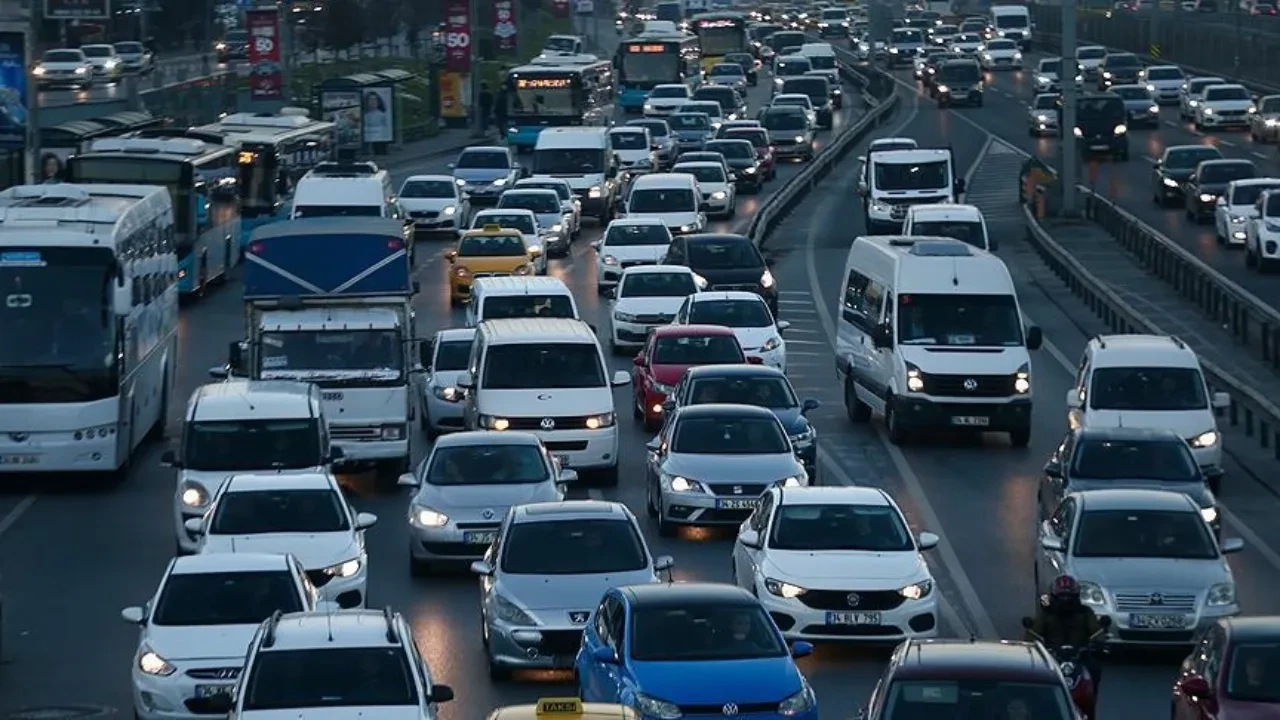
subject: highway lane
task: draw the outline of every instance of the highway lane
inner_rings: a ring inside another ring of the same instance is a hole
[[[170,511],[174,482],[172,471],[158,467],[159,446],[150,446],[135,460],[135,469],[120,487],[99,489],[71,486],[45,489],[36,499],[9,491],[0,501],[0,540],[0,574],[6,581],[6,663],[0,671],[0,717],[21,710],[73,705],[129,713],[128,665],[136,644],[136,631],[118,618],[120,608],[146,601],[170,555],[173,542]],[[406,496],[372,492],[365,477],[351,477],[355,505],[382,518],[368,537],[372,557],[371,604],[392,606],[407,615],[437,676],[457,688],[459,700],[446,707],[446,718],[479,718],[494,706],[569,691],[562,674],[540,684],[490,685],[479,640],[476,581],[464,574],[414,581],[407,572]],[[178,392],[170,411],[170,436],[177,430],[184,400],[195,387],[207,381],[207,369],[223,360],[227,342],[243,335],[239,290],[235,282],[182,312]],[[423,289],[415,305],[421,338],[438,329],[461,324],[463,314],[448,307],[442,244],[420,260],[416,273]],[[729,548],[722,535],[709,542],[700,537],[660,541],[653,535],[654,551],[677,556],[677,577],[728,580]],[[605,302],[595,291],[593,255],[588,245],[600,232],[592,226],[574,247],[571,258],[552,262],[552,271],[573,288],[585,318],[598,327],[605,327]],[[643,494],[638,485],[646,437],[627,414],[628,389],[617,393],[623,439],[621,486],[602,495],[622,500],[643,517]],[[830,653],[820,653],[819,692],[842,706],[841,716],[853,715],[848,675],[854,667],[863,696],[879,673],[879,665],[838,662],[825,669]],[[805,348],[820,347],[813,309],[807,311],[813,346],[804,346],[804,309],[784,304],[782,313],[797,323],[792,362],[797,379],[811,369],[816,390],[829,375],[830,360],[811,366]],[[765,196],[742,197],[736,219],[712,224],[716,230],[743,230]],[[824,397],[828,405],[814,416],[836,435],[839,412],[834,398]],[[412,172],[446,172],[447,157],[411,168]],[[777,189],[800,168],[787,163],[767,190]],[[764,84],[751,95],[753,107],[761,104],[766,92]],[[611,360],[617,370],[630,367],[625,357]],[[857,110],[852,108],[839,121],[841,128]],[[398,184],[409,173],[408,169],[396,172]]]
[[[91,103],[127,99],[127,77],[121,81],[112,83],[99,81],[87,90],[59,88],[43,89],[38,94],[39,107],[58,107],[82,103]],[[203,55],[185,55],[168,58],[162,58],[158,61],[155,73],[141,76],[139,90],[144,91],[154,88],[158,74],[160,83],[168,83],[201,75],[205,68]],[[214,62],[209,65],[209,71],[216,72],[228,69],[228,64]]]

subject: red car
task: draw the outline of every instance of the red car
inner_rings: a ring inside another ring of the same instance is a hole
[[[663,402],[687,369],[693,366],[715,364],[740,364],[749,362],[731,329],[722,326],[696,325],[662,326],[651,331],[644,347],[634,360],[633,377],[634,393],[633,413],[637,419],[643,419],[646,430],[654,431],[663,424]],[[759,357],[749,361],[759,362]]]
[[[762,128],[737,128],[726,131],[723,139],[744,139],[750,141],[756,149],[757,156],[760,163],[760,172],[765,180],[773,180],[776,176],[776,163],[773,146],[770,142],[767,131]]]
[[[1177,720],[1273,720],[1280,717],[1280,615],[1222,618],[1205,633],[1181,667],[1180,675],[1173,688],[1171,719]]]

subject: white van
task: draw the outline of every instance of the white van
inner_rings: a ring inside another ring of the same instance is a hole
[[[1024,5],[991,5],[990,10],[990,25],[995,37],[1016,41],[1024,52],[1030,50],[1033,28],[1028,7]]]
[[[604,485],[617,484],[619,441],[612,388],[629,384],[631,376],[625,371],[611,372],[593,329],[581,321],[570,319],[523,318],[484,321],[478,328],[467,373],[457,378],[457,385],[467,391],[464,422],[466,429],[529,431],[537,436],[562,467],[580,471],[599,471]]]
[[[541,55],[544,56],[573,55],[582,54],[585,50],[585,41],[583,37],[574,35],[557,34],[546,37]]]
[[[161,464],[178,469],[173,507],[178,554],[196,553],[200,539],[185,529],[186,520],[202,517],[227,478],[234,474],[262,472],[312,473],[323,472],[328,464],[343,457],[341,447],[331,446],[321,392],[315,384],[278,380],[236,380],[207,384],[196,389],[187,404],[180,448],[163,453]]]
[[[551,318],[576,319],[580,317],[573,295],[560,278],[545,277],[498,276],[476,278],[473,283],[471,291],[472,295],[466,311],[466,324],[471,328],[487,320],[518,318]]]
[[[922,204],[955,203],[964,191],[964,180],[956,177],[953,154],[950,148],[919,148],[912,150],[871,150],[866,157],[866,186],[858,188],[862,194],[868,235],[900,234],[909,206]]]
[[[608,129],[603,127],[555,127],[544,129],[538,136],[532,163],[532,176],[561,178],[567,180],[581,203],[582,214],[594,217],[603,225],[612,219],[617,196],[619,167],[608,137]]]
[[[1031,434],[1032,370],[1028,350],[1039,349],[1043,337],[1039,327],[1024,328],[1013,281],[1004,263],[993,254],[947,237],[873,236],[856,238],[847,257],[838,324],[836,356],[837,377],[843,382],[846,411],[853,422],[867,422],[873,411],[883,414],[890,441],[902,445],[915,430],[948,428],[973,431],[1008,432],[1012,446],[1026,447]]]
[[[993,252],[998,249],[997,241],[989,235],[983,214],[977,206],[962,204],[940,203],[925,205],[914,205],[909,208],[901,233],[906,236],[936,236],[952,238],[981,249]]]
[[[347,217],[377,217],[399,219],[402,215],[389,174],[370,162],[343,163],[322,162],[300,179],[295,189],[290,219],[338,216]]]
[[[702,209],[702,192],[696,178],[692,175],[680,173],[661,173],[641,176],[632,181],[624,207],[626,218],[654,218],[662,221],[673,235],[696,233],[702,232],[706,226],[706,217]]]
[[[797,54],[807,58],[810,62],[811,68],[810,72],[820,72],[827,77],[833,88],[838,90],[841,85],[841,79],[837,65],[837,58],[834,47],[830,44],[825,42],[805,43],[799,49]]]

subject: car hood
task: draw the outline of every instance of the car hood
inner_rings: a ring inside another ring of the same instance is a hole
[[[685,104],[690,101],[685,98],[670,98],[666,97],[658,98],[651,97],[646,101],[651,107],[660,108],[674,108]]]
[[[609,386],[591,388],[573,388],[546,390],[520,390],[486,389],[476,395],[479,412],[500,417],[521,416],[525,417],[560,416],[584,416],[611,411],[612,396]]]
[[[928,575],[927,568],[919,553],[914,551],[898,552],[836,551],[809,552],[805,551],[782,551],[771,549],[765,555],[763,572],[769,576],[813,589],[859,590],[904,587]]]
[[[626,149],[624,150],[613,150],[614,154],[625,164],[629,164],[641,161],[646,161],[650,160],[650,155],[651,151],[647,149]]]
[[[1246,110],[1254,104],[1249,100],[1204,100],[1202,106],[1216,110],[1232,111],[1239,110]]]
[[[993,50],[988,50],[987,53],[994,58],[1011,57],[1014,55],[1019,53],[1021,51],[1010,49],[995,49]]]
[[[801,690],[802,680],[799,672],[789,655],[783,657],[742,660],[649,662],[632,660],[630,664],[639,690],[650,696],[680,705],[720,705],[730,703],[738,705],[779,702]]]
[[[771,484],[788,477],[802,474],[803,470],[792,453],[735,455],[698,455],[673,452],[668,455],[663,464],[663,472],[701,481],[720,484]]]
[[[810,424],[808,420],[801,412],[799,407],[785,409],[775,408],[771,409],[789,435],[795,435],[809,428]]]
[[[1090,70],[1099,68],[1103,60],[1101,57],[1097,59],[1077,59],[1077,66],[1083,69]]]
[[[419,720],[423,717],[421,708],[414,706],[375,706],[365,707],[353,706],[329,708],[320,708],[310,707],[300,711],[296,709],[278,710],[254,710],[242,712],[237,716],[242,720],[359,720],[366,718],[377,718],[377,720]]]
[[[602,250],[602,256],[612,256],[620,262],[642,261],[656,264],[658,259],[668,251],[669,245],[661,245],[605,246]]]
[[[704,197],[708,197],[716,192],[727,192],[729,189],[729,184],[726,182],[700,182],[699,184],[702,193]]]
[[[1188,594],[1202,594],[1213,584],[1231,580],[1231,573],[1221,558],[1206,560],[1147,558],[1090,558],[1072,557],[1071,562],[1071,571],[1079,580],[1097,583],[1113,593],[1120,592],[1129,593],[1176,592]]]
[[[500,178],[505,178],[509,176],[511,172],[509,169],[471,168],[458,168],[453,171],[453,176],[457,179],[465,180],[469,183],[492,182]]]
[[[768,136],[771,143],[776,144],[790,145],[796,143],[795,138],[800,137],[808,139],[810,132],[806,129],[800,129],[796,130],[768,130]]]
[[[1059,73],[1055,72],[1038,72],[1038,77],[1057,82],[1060,78]]]
[[[1223,194],[1226,190],[1229,183],[1227,182],[1205,182],[1197,186],[1198,190],[1203,193],[1207,193],[1217,195]]]
[[[1140,110],[1145,111],[1154,105],[1154,101],[1150,99],[1125,99],[1122,101],[1125,108],[1130,111]]]
[[[72,71],[84,66],[79,62],[42,62],[37,66],[42,68],[46,71],[54,70],[59,71]]]
[[[1180,437],[1190,438],[1206,431],[1214,429],[1214,421],[1209,409],[1190,411],[1134,411],[1104,410],[1090,409],[1087,416],[1087,426],[1092,427],[1119,427],[1164,428],[1173,429]]]
[[[1203,481],[1183,482],[1136,478],[1132,479],[1108,479],[1104,480],[1073,477],[1069,480],[1071,492],[1107,489],[1136,489],[1178,492],[1189,496],[1202,508],[1213,507],[1215,503],[1211,492]]]
[[[756,267],[748,268],[713,268],[701,267],[690,264],[691,269],[696,273],[706,279],[711,286],[722,285],[745,285],[758,283],[767,268]]]
[[[647,315],[660,314],[673,318],[685,300],[685,296],[677,297],[646,297],[624,298],[617,300],[614,304],[614,310],[620,312],[636,315]]]
[[[726,161],[730,168],[735,170],[755,167],[758,161],[756,158],[751,159],[743,158],[728,158]]]
[[[1160,89],[1166,89],[1171,88],[1180,89],[1182,85],[1185,81],[1180,79],[1176,79],[1172,80],[1147,80],[1147,84]]]
[[[147,627],[146,642],[155,653],[171,661],[214,660],[228,660],[228,666],[240,665],[247,654],[249,643],[259,628],[259,624],[207,626],[161,626],[152,624]]]
[[[330,567],[358,556],[362,550],[349,532],[329,533],[275,533],[248,535],[206,535],[201,551],[206,553],[227,552],[255,552],[277,554],[294,554],[307,570],[317,570]]]
[[[453,198],[401,198],[399,202],[403,209],[410,212],[419,211],[440,211],[447,207],[455,206],[460,202]]]
[[[714,132],[711,128],[699,129],[674,129],[670,132],[681,140],[700,140],[708,138]]]
[[[899,348],[904,360],[919,367],[922,372],[963,375],[970,374],[978,375],[1005,374],[1012,375],[1024,363],[1028,362],[1028,354],[1023,347],[1008,347],[989,348],[942,346],[934,347],[900,344]]]
[[[88,58],[88,62],[96,67],[105,66],[110,60],[110,58]]]
[[[741,347],[746,351],[755,351],[759,349],[771,338],[779,337],[779,333],[775,327],[763,327],[761,328],[732,328],[733,331]]]
[[[413,500],[413,504],[437,509],[448,514],[449,510],[464,509],[493,509],[495,521],[501,521],[511,506],[538,502],[557,501],[561,499],[553,482],[549,480],[536,483],[456,485],[443,486],[424,483]]]
[[[561,625],[570,623],[569,612],[590,612],[599,604],[605,592],[612,588],[657,582],[657,576],[647,567],[637,571],[595,574],[555,575],[517,575],[504,572],[499,575],[497,590],[524,609],[534,612],[544,624]],[[556,611],[563,611],[564,615],[556,615]]]
[[[689,226],[696,226],[699,221],[699,213],[695,211],[690,211],[686,212],[635,213],[628,213],[626,217],[651,217],[659,220],[667,225],[673,232],[682,227]]]

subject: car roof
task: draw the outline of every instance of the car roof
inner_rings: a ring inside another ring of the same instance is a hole
[[[439,342],[468,341],[474,340],[476,329],[472,327],[464,328],[448,328],[437,331],[434,338]]]
[[[433,446],[433,451],[440,448],[453,447],[494,446],[507,445],[530,446],[537,447],[540,443],[539,438],[531,433],[515,431],[500,431],[476,430],[444,434],[437,439]]]
[[[683,236],[687,243],[714,242],[723,242],[730,241],[752,243],[752,241],[749,237],[742,235],[730,233],[698,233]]]
[[[332,612],[303,612],[283,614],[275,624],[272,643],[260,646],[260,652],[267,652],[309,649],[360,647],[398,647],[402,645],[397,633],[390,632],[388,617],[391,611],[367,610],[341,610]]]
[[[175,557],[170,574],[183,575],[240,572],[256,572],[282,570],[288,570],[287,556],[275,553],[245,552],[233,553],[205,553]]]
[[[776,416],[770,409],[752,405],[725,403],[705,403],[694,405],[688,405],[678,408],[677,412],[680,419],[739,417],[749,418],[754,417],[776,420]]]
[[[225,484],[226,493],[241,492],[304,490],[331,490],[334,486],[334,480],[330,474],[322,472],[308,472],[304,473],[239,473],[230,475]]]
[[[474,154],[495,154],[499,153],[510,156],[508,148],[500,146],[471,146],[462,149],[459,155]]]
[[[630,189],[633,193],[636,189],[686,189],[691,185],[697,183],[697,179],[693,176],[686,173],[653,173],[639,176],[634,180]]]
[[[723,169],[723,164],[717,161],[701,160],[688,161],[678,162],[673,166],[672,170],[678,173],[681,168],[698,169]]]
[[[695,366],[686,370],[685,374],[691,381],[706,378],[721,378],[732,377],[737,378],[760,377],[787,379],[786,373],[776,368],[764,365],[744,364],[714,364],[708,365]]]
[[[552,195],[558,198],[556,191],[548,188],[520,187],[519,186],[503,191],[502,195],[506,195],[519,196],[523,195],[540,196]],[[499,208],[506,211],[509,208]]]
[[[1090,343],[1095,348],[1091,364],[1096,368],[1121,367],[1199,367],[1195,353],[1177,338],[1169,336],[1132,334],[1096,336]]]
[[[453,183],[455,182],[452,176],[440,174],[420,174],[408,176],[403,183],[415,182],[436,181],[440,182]]]
[[[1070,495],[1077,497],[1082,511],[1105,511],[1109,510],[1130,511],[1173,511],[1198,512],[1191,499],[1184,493],[1160,490],[1117,488],[1078,491]]]
[[[613,226],[657,226],[666,227],[665,223],[660,218],[651,216],[640,216],[636,217],[614,218],[606,228]]]
[[[502,208],[492,207],[479,210],[475,214],[472,219],[473,224],[478,218],[502,215],[517,214],[527,214],[536,218],[536,214],[531,210],[523,208],[509,208],[511,207]],[[554,192],[549,190],[545,192]]]
[[[666,608],[683,608],[712,605],[721,606],[759,607],[759,601],[745,590],[736,586],[723,583],[681,582],[677,583],[654,583],[626,586],[618,589],[633,609]]]
[[[763,298],[756,293],[748,291],[704,291],[690,296],[692,303],[732,301],[743,301],[764,302]]]
[[[895,652],[891,665],[892,680],[973,680],[998,679],[1013,682],[1049,682],[1060,685],[1062,681],[1056,663],[1037,643],[1006,640],[997,641],[949,639],[937,638],[906,643]]]
[[[312,407],[315,400],[311,386],[306,383],[283,380],[237,380],[209,383],[199,387],[189,400],[187,420],[198,422],[255,419],[294,419],[318,417],[320,407]]]
[[[657,264],[655,265],[642,265],[632,266],[624,269],[622,274],[623,276],[647,274],[660,274],[675,273],[693,275],[692,269],[686,266],[680,265]]]
[[[1169,428],[1141,427],[1134,426],[1114,427],[1084,427],[1074,430],[1077,440],[1102,441],[1142,441],[1165,440],[1182,442],[1183,440],[1177,432]]]
[[[829,504],[850,504],[891,507],[892,503],[882,489],[870,486],[812,486],[810,487],[791,487],[779,489],[779,501],[780,505]]]
[[[527,503],[513,507],[512,521],[516,523],[544,522],[562,520],[596,519],[609,518],[628,519],[628,512],[622,503],[598,500],[566,500],[558,502]]]
[[[587,324],[579,320],[564,318],[508,318],[510,319],[487,320],[480,324],[493,345],[530,342],[535,336],[539,342],[549,343],[568,342],[594,344],[598,342],[594,333]]]
[[[700,324],[686,324],[684,325],[669,325],[656,327],[650,332],[656,337],[692,337],[721,336],[736,337],[731,329],[724,326]]]

